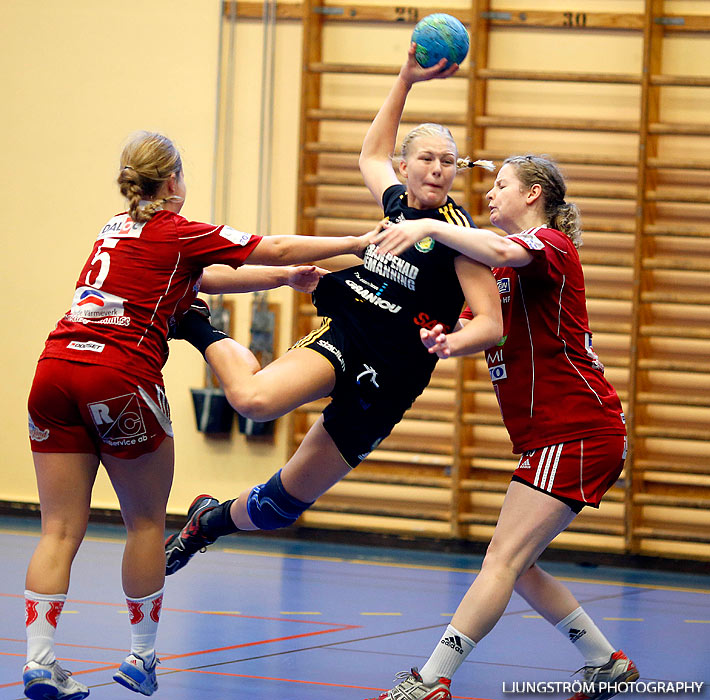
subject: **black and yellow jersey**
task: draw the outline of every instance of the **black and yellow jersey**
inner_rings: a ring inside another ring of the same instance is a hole
[[[431,328],[440,322],[449,333],[454,328],[465,299],[453,263],[459,253],[426,237],[398,256],[376,254],[374,245],[365,251],[363,264],[324,276],[312,296],[319,314],[344,324],[355,343],[360,335],[363,346],[372,345],[374,334],[385,334],[385,344],[396,347],[395,363],[407,356],[407,364],[416,358],[432,369],[437,358],[427,352],[420,340],[420,328]],[[402,185],[393,185],[383,193],[384,215],[394,222],[419,218],[432,218],[467,227],[475,227],[470,215],[449,197],[443,206],[436,209],[415,209],[408,206],[406,188]]]

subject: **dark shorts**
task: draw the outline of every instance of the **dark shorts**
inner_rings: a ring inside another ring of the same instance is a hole
[[[625,435],[615,434],[583,438],[524,452],[512,478],[550,495],[564,502],[578,513],[584,505],[598,507],[603,495],[617,480],[622,471],[626,455],[627,439]]]
[[[293,348],[307,348],[319,353],[333,365],[336,375],[335,387],[331,395],[332,400],[323,412],[324,426],[348,465],[353,469],[387,437],[428,383],[432,367],[425,366],[424,375],[418,362],[415,367],[403,360],[396,365],[381,356],[374,350],[365,349],[353,341],[351,332],[345,333],[335,320],[325,318],[321,326],[294,344]]]
[[[166,436],[173,437],[168,404],[162,384],[135,378],[120,370],[104,366],[47,358],[38,363],[28,402],[29,433],[32,451],[51,453],[82,453],[107,454],[124,459],[133,459],[156,450]]]

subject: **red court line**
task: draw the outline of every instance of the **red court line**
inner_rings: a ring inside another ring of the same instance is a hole
[[[302,634],[251,642],[219,648],[198,651],[175,655],[161,655],[161,659],[172,660],[236,649],[309,637],[352,629],[359,626],[345,625],[337,628],[326,630],[320,630]],[[119,663],[106,665],[106,662],[99,662],[62,657],[60,661],[67,661],[75,663],[84,663],[91,664],[100,663],[102,667],[73,672],[73,675],[78,675],[116,668],[121,664]],[[0,685],[0,688],[22,685],[21,681],[8,684]],[[0,656],[25,656],[18,654],[0,652]],[[297,622],[299,620],[288,620]],[[176,669],[181,671],[185,669]]]
[[[389,689],[376,688],[372,687],[314,681],[309,681],[297,679],[278,678],[261,676],[195,669],[174,669],[162,667],[163,671],[192,673],[208,675],[215,675],[229,677],[259,680],[263,680],[299,684],[352,689],[382,693]],[[491,700],[486,698],[481,698],[474,696],[460,696],[452,695],[457,700]]]
[[[165,656],[161,656],[162,659],[168,660],[172,660],[184,658],[223,651],[249,647],[260,645],[309,637],[352,629],[354,626],[341,626],[343,627],[327,630],[322,630],[295,635],[252,642],[212,649],[198,651],[175,655]]]
[[[59,642],[55,642],[55,648],[60,646],[84,649],[103,650],[119,652],[125,652],[125,647],[119,648],[104,647],[91,645],[83,645]],[[27,639],[16,639],[0,637],[0,641],[5,641],[17,643],[26,644]],[[4,653],[0,652],[0,656]]]

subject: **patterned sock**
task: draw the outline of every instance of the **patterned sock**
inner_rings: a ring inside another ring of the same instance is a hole
[[[27,642],[27,661],[35,661],[41,664],[49,665],[55,661],[54,638],[59,618],[66,598],[66,594],[43,595],[25,589],[25,618]]]
[[[469,654],[477,646],[475,642],[457,630],[452,625],[448,625],[440,641],[420,672],[423,681],[427,686],[435,683],[442,677],[450,679]]]
[[[592,666],[599,666],[608,662],[610,657],[616,650],[610,643],[582,607],[579,607],[554,626],[573,643],[585,659],[585,665]]]
[[[224,535],[232,534],[240,530],[234,523],[230,513],[231,505],[237,499],[232,499],[222,503],[201,515],[199,519],[199,530],[209,539],[215,540]]]
[[[126,598],[130,618],[131,630],[131,653],[138,655],[145,660],[147,665],[150,666],[155,655],[155,644],[163,598],[163,588],[155,593],[141,598]]]

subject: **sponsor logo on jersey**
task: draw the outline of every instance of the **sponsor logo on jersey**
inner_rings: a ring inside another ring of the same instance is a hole
[[[135,393],[131,393],[96,402],[86,404],[100,437],[106,444],[113,446],[128,446],[147,441],[147,433],[138,398]]]
[[[382,290],[375,293],[365,288],[361,285],[351,280],[346,280],[346,284],[365,300],[372,304],[389,312],[395,314],[399,312],[402,307],[384,299],[380,295]]]
[[[77,301],[77,306],[82,306],[88,304],[92,304],[103,307],[104,303],[103,296],[98,292],[92,290],[90,291],[86,291],[82,293],[78,302]]]
[[[343,357],[341,351],[328,341],[324,339],[320,339],[317,344],[322,347],[329,351],[338,361],[343,371],[345,371],[346,365]]]
[[[502,364],[489,368],[490,377],[492,382],[507,378],[506,364]]]
[[[112,317],[124,317],[124,305],[125,299],[115,295],[86,286],[76,288],[68,320],[82,322],[87,322]],[[131,321],[127,323],[119,325],[128,325]]]
[[[493,365],[494,364],[503,362],[503,350],[498,350],[493,353],[486,353],[486,360],[489,365]]]
[[[252,236],[251,234],[239,231],[225,225],[220,232],[220,236],[225,238],[235,245],[242,247],[246,245],[251,240]]]
[[[511,237],[519,240],[525,244],[528,249],[535,250],[542,250],[545,246],[544,242],[539,239],[535,234],[531,233],[521,233],[519,234],[513,234]]]
[[[44,441],[48,439],[50,433],[49,429],[40,430],[34,423],[32,418],[28,413],[28,419],[29,435],[31,440],[35,441],[40,442]]]
[[[593,348],[592,341],[592,333],[585,333],[585,346],[586,352],[591,361],[594,368],[604,373],[604,366],[599,359],[598,355],[596,353]]]
[[[508,335],[506,335],[501,338],[501,340],[495,345],[498,347],[502,347],[505,343],[507,340]]]
[[[497,285],[499,294],[509,294],[511,290],[510,283],[510,278],[506,277],[497,280]]]
[[[529,469],[531,468],[531,464],[529,458],[526,458],[520,462],[518,466],[518,469]]]
[[[355,271],[354,276],[365,285],[373,289],[378,290],[379,286],[367,279],[363,276],[357,271]]]
[[[415,249],[423,253],[428,253],[434,248],[435,242],[431,237],[427,237],[415,243]]]
[[[428,330],[432,330],[437,324],[441,324],[443,328],[443,332],[447,333],[451,332],[451,327],[435,319],[431,319],[425,312],[421,312],[412,319],[415,325],[422,327]]]
[[[97,237],[97,239],[108,238],[136,238],[140,236],[145,223],[135,223],[128,214],[123,214],[114,217],[107,222]]]
[[[71,341],[67,346],[68,350],[69,349],[84,351],[90,351],[94,352],[101,353],[105,347],[105,344],[88,341],[83,342],[79,341]]]
[[[364,268],[368,270],[400,284],[406,288],[412,290],[416,290],[416,279],[419,272],[419,268],[411,263],[399,257],[390,254],[380,255],[375,254],[376,246],[372,243],[366,250],[363,261]]]

